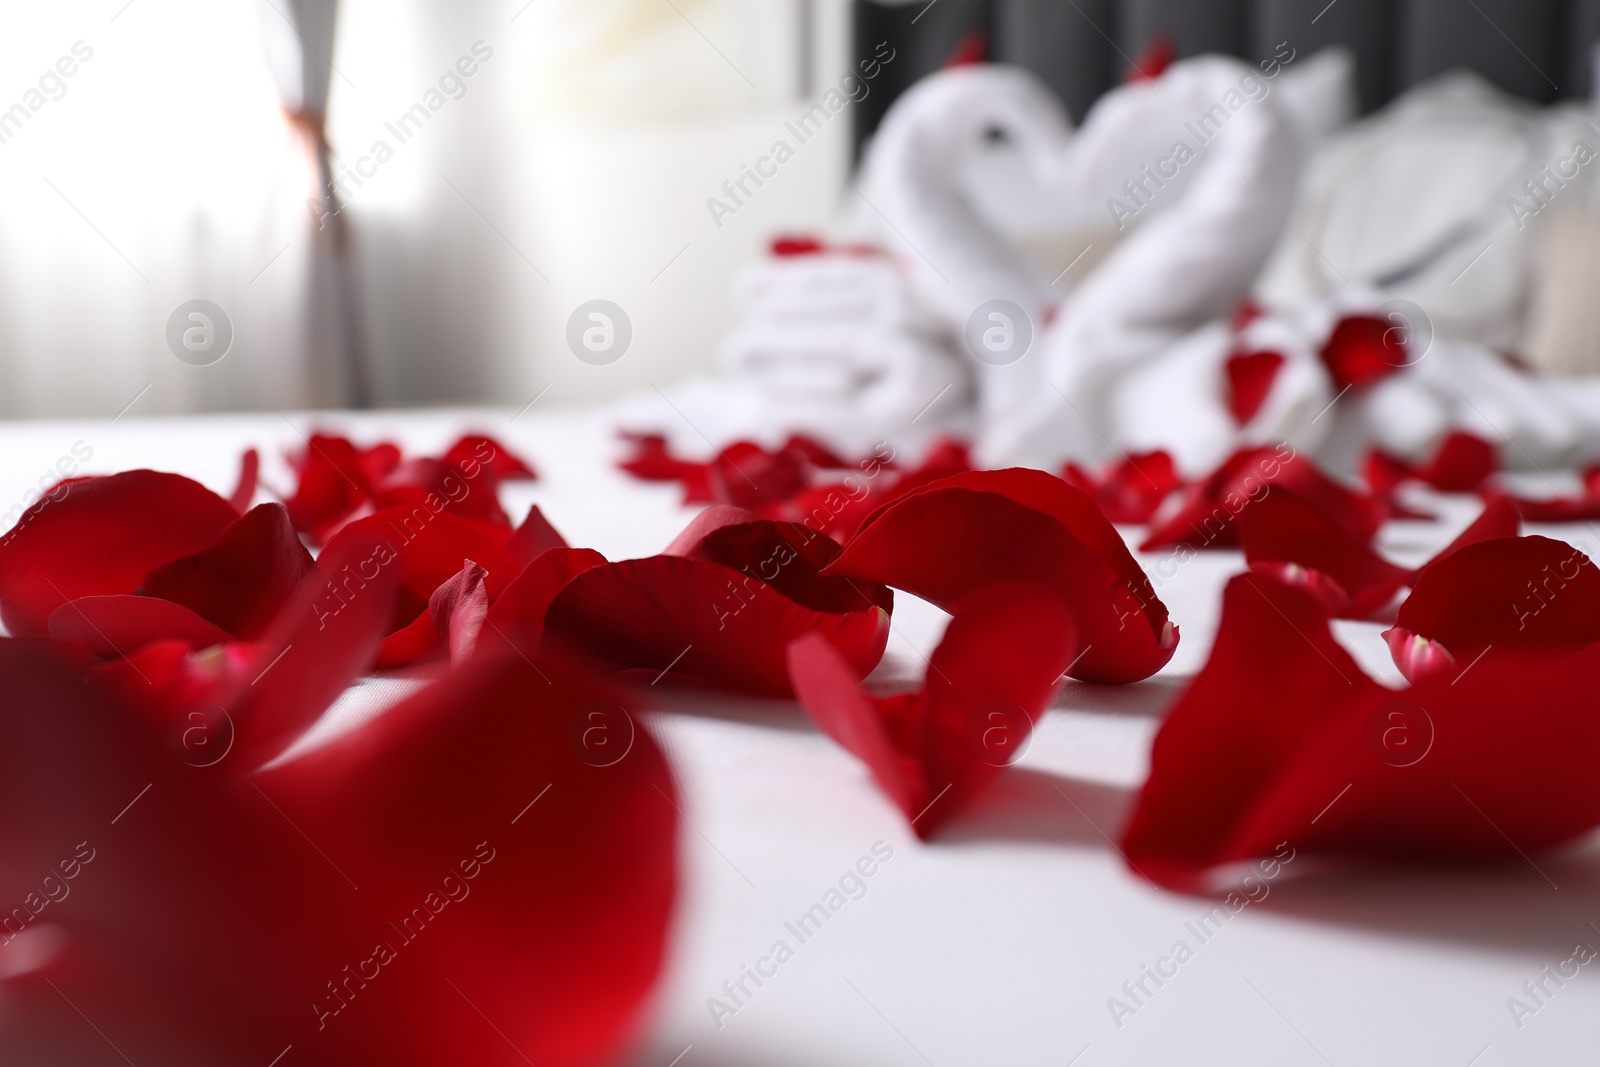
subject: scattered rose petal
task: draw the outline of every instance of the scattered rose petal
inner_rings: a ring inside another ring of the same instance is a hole
[[[1141,524],[1147,522],[1182,482],[1170,454],[1163,451],[1126,456],[1123,460],[1110,462],[1099,473],[1092,473],[1072,462],[1066,463],[1061,476],[1064,481],[1091,496],[1112,522],[1122,524]]]
[[[457,664],[469,657],[475,649],[489,609],[489,597],[484,585],[487,571],[468,559],[458,574],[438,587],[430,599],[429,614],[436,633],[444,636],[452,664]]]
[[[978,591],[957,609],[930,660],[923,690],[890,698],[874,698],[861,689],[856,671],[824,637],[811,633],[792,642],[788,651],[789,672],[800,703],[823,730],[862,761],[924,839],[957,815],[1024,747],[1034,724],[1042,717],[1077,649],[1073,615],[1054,595],[1038,587],[1001,584]]]
[[[1600,823],[1600,797],[1588,768],[1600,739],[1600,719],[1588,711],[1598,654],[1592,649],[1564,662],[1529,660],[1515,653],[1489,657],[1472,669],[1470,686],[1434,678],[1397,693],[1370,681],[1330,633],[1324,610],[1311,596],[1260,575],[1243,575],[1228,583],[1218,636],[1207,664],[1166,718],[1152,748],[1151,771],[1124,835],[1123,850],[1132,869],[1156,883],[1184,889],[1201,887],[1206,872],[1219,865],[1270,855],[1286,860],[1301,852],[1387,857],[1410,864],[1425,859],[1510,858],[1569,840]]]
[[[1319,354],[1337,389],[1361,388],[1394,373],[1408,363],[1407,347],[1404,331],[1394,326],[1388,319],[1366,315],[1352,315],[1339,319]]]
[[[13,636],[41,636],[47,633],[50,616],[64,602],[86,596],[132,594],[152,568],[206,549],[238,515],[230,503],[195,481],[173,474],[137,470],[62,484],[28,509],[0,542],[0,619]]]
[[[1464,671],[1481,657],[1509,654],[1563,656],[1600,641],[1600,572],[1582,551],[1562,541],[1537,536],[1493,538],[1464,546],[1424,568],[1396,617],[1395,627],[1403,633],[1390,643],[1418,637],[1438,643]],[[1418,663],[1417,656],[1395,658],[1404,673]]]
[[[284,505],[268,502],[251,510],[228,526],[213,543],[200,552],[153,568],[145,579],[139,592],[148,597],[159,597],[181,604],[238,638],[253,639],[260,634],[316,565],[296,534]]]
[[[1284,444],[1273,448],[1252,448],[1237,452],[1213,473],[1186,489],[1175,511],[1156,523],[1139,549],[1144,552],[1179,545],[1202,549],[1236,548],[1239,543],[1235,519],[1252,503],[1274,492],[1293,492],[1362,542],[1369,542],[1388,514],[1380,497],[1360,495],[1326,477],[1314,463]]]
[[[894,501],[875,512],[824,573],[873,581],[907,591],[948,611],[980,587],[999,580],[1041,583],[1072,606],[1084,651],[1070,673],[1089,682],[1126,683],[1150,676],[1170,659],[1179,638],[1149,580],[1109,521],[1087,495],[1046,472],[1018,468],[973,472],[943,479]]]
[[[1237,426],[1245,426],[1254,418],[1267,398],[1286,359],[1281,353],[1270,351],[1257,351],[1234,354],[1224,364],[1227,406]]]
[[[820,576],[818,561],[832,559],[840,551],[830,540],[801,527],[778,523],[723,507],[705,514],[662,555],[595,566],[573,576],[551,604],[544,618],[546,647],[579,649],[615,671],[632,668],[691,676],[736,689],[787,696],[790,691],[785,656],[789,640],[816,630],[841,651],[861,677],[878,665],[888,637],[888,591],[867,583]]]

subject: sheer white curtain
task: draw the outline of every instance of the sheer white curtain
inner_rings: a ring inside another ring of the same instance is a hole
[[[782,135],[806,81],[798,66],[801,0],[458,0],[448,5],[412,0],[342,0],[335,74],[331,90],[330,137],[339,162],[353,165],[385,141],[395,152],[349,193],[381,403],[487,399],[519,407],[549,387],[544,404],[617,393],[713,367],[716,344],[726,326],[728,280],[777,230],[818,228],[831,215],[848,155],[846,122],[816,140],[735,219],[718,229],[705,200]],[[595,368],[572,356],[563,333],[575,306],[596,298],[618,302],[633,321],[633,346],[619,363]],[[391,127],[478,44],[492,52],[401,145]],[[814,85],[843,74],[844,0],[819,0]]]
[[[261,16],[252,0],[106,0],[71,4],[7,3],[0,67],[9,73],[0,89],[0,367],[0,415],[152,413],[207,408],[297,406],[338,401],[308,355],[301,329],[309,245],[305,199],[314,182],[264,63]],[[234,341],[226,357],[212,366],[196,367],[176,359],[166,341],[167,320],[177,306],[196,297],[221,305],[233,323]]]
[[[800,0],[216,0],[110,0],[65,4],[0,0],[7,30],[0,42],[0,174],[0,416],[77,414],[127,417],[181,411],[341,406],[353,403],[350,345],[365,346],[373,402],[382,405],[488,401],[520,406],[550,385],[549,402],[613,393],[709,368],[726,321],[727,280],[778,230],[818,228],[831,216],[848,156],[846,122],[815,140],[723,228],[707,214],[706,199],[781,136],[809,81],[799,69]],[[358,287],[359,330],[346,330],[319,178],[305,138],[323,88],[326,77],[326,137]],[[597,297],[619,302],[634,320],[634,346],[620,364],[598,368],[577,361],[564,342],[565,319],[578,304]],[[214,366],[189,366],[168,350],[166,322],[178,305],[198,297],[219,304],[233,321],[234,347]],[[812,0],[820,16],[809,82],[817,91],[844,72],[844,0]]]

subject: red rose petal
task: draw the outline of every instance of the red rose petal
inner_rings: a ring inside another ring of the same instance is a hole
[[[487,615],[488,633],[482,639],[488,643],[502,642],[528,656],[538,648],[542,637],[545,617],[551,604],[573,576],[608,562],[603,555],[592,550],[561,547],[544,552],[515,578],[494,602]]]
[[[1382,635],[1391,653],[1391,657],[1405,678],[1414,683],[1435,672],[1448,672],[1450,677],[1458,677],[1459,664],[1444,646],[1438,642],[1397,626],[1383,631]]]
[[[1489,502],[1504,500],[1514,506],[1523,520],[1531,522],[1563,523],[1572,522],[1586,522],[1600,520],[1600,495],[1592,496],[1540,499],[1524,498],[1498,491],[1493,491],[1484,495]]]
[[[174,757],[164,733],[93,684],[56,648],[0,640],[8,698],[0,712],[0,803],[33,813],[0,839],[0,894],[20,902],[37,887],[38,872],[70,870],[71,888],[24,935],[53,932],[63,951],[6,982],[5,1042],[9,1057],[44,1063],[92,1063],[106,1055],[105,1032],[131,1062],[265,1063],[289,1045],[304,1062],[393,1064],[534,1062],[569,1067],[615,1056],[660,968],[675,893],[676,791],[657,745],[640,723],[624,758],[605,767],[581,758],[570,728],[595,705],[627,715],[620,699],[547,664],[542,677],[520,659],[465,668],[314,754],[258,771],[235,750],[208,767]],[[114,820],[115,828],[98,837],[84,828]]]
[[[499,502],[496,492],[497,479],[481,470],[478,477],[472,478],[441,460],[422,458],[403,462],[377,486],[371,497],[373,507],[380,510],[393,507],[424,508],[430,511],[444,509],[455,515],[483,520],[501,527],[510,527],[510,522]]]
[[[1149,40],[1137,59],[1130,66],[1124,74],[1124,82],[1131,83],[1154,80],[1163,74],[1176,57],[1176,45],[1171,33],[1164,31],[1158,31]]]
[[[1363,387],[1397,371],[1409,363],[1404,331],[1397,328],[1387,319],[1362,314],[1343,317],[1335,326],[1319,355],[1338,389]]]
[[[487,573],[480,565],[468,560],[456,577],[440,585],[430,598],[429,615],[438,634],[444,635],[452,664],[460,663],[472,654],[489,610],[489,599],[484,584]]]
[[[538,477],[533,467],[493,437],[480,434],[469,434],[463,436],[448,448],[440,459],[447,466],[461,472],[469,479],[475,479],[480,469],[491,475],[493,481],[520,480],[534,480]]]
[[[815,630],[836,646],[862,677],[872,670],[881,658],[888,636],[888,614],[863,595],[860,609],[849,612],[818,611],[798,604],[772,587],[743,572],[716,562],[663,555],[596,566],[573,576],[551,604],[545,617],[544,645],[557,648],[577,646],[614,670],[635,668],[694,676],[733,689],[787,696],[790,691],[785,659],[788,641]]]
[[[315,541],[320,541],[368,500],[376,484],[398,465],[401,453],[395,445],[384,443],[363,451],[344,437],[314,433],[309,437],[306,450],[292,459],[297,478],[295,494],[285,502],[296,529],[307,534]]]
[[[930,661],[923,692],[877,701],[865,694],[837,650],[815,634],[792,642],[787,659],[798,699],[822,729],[861,760],[924,839],[969,805],[972,798],[1022,750],[1035,722],[1043,715],[1077,649],[1072,614],[1055,596],[1035,586],[994,585],[977,592],[957,609]],[[891,725],[894,714],[905,720]]]
[[[505,532],[491,533],[496,528],[446,512],[435,512],[424,506],[408,508],[388,508],[352,522],[341,528],[324,550],[324,555],[352,539],[386,539],[399,549],[402,586],[390,632],[401,630],[425,612],[433,591],[460,571],[463,559],[473,559],[489,572],[487,579],[492,596],[522,570],[503,546]]]
[[[1121,524],[1139,524],[1147,522],[1180,484],[1181,480],[1171,456],[1164,451],[1132,455],[1110,463],[1096,475],[1069,461],[1061,473],[1062,480],[1092,497],[1109,520]]]
[[[86,596],[134,593],[151,569],[208,547],[238,515],[228,502],[198,483],[174,474],[137,470],[104,477],[72,482],[30,507],[15,527],[0,539],[0,619],[14,636],[45,635],[51,613],[64,602]]]
[[[391,618],[403,574],[395,539],[377,535],[343,537],[323,553],[315,570],[302,583],[252,649],[252,659],[246,672],[219,685],[208,701],[227,712],[235,735],[234,750],[244,762],[264,763],[280,753],[350,686],[356,677],[371,668]]]
[[[444,640],[440,635],[429,612],[424,612],[405,626],[387,635],[380,644],[374,663],[374,669],[385,670],[411,666],[447,652]]]
[[[659,434],[643,434],[624,432],[622,436],[633,444],[634,450],[632,455],[619,462],[618,466],[641,480],[660,481],[678,481],[683,484],[685,503],[708,502],[713,499],[709,484],[708,464],[682,460],[672,455],[665,437]]]
[[[567,543],[560,533],[551,525],[537,505],[532,505],[522,523],[518,526],[504,546],[508,554],[520,565],[525,567],[549,549],[567,547]]]
[[[661,968],[676,894],[677,792],[661,750],[626,698],[547,661],[535,666],[510,654],[479,658],[382,715],[362,731],[261,775],[261,788],[363,887],[351,906],[359,921],[318,964],[337,978],[341,952],[369,956],[373,941],[391,942],[401,958],[316,1033],[314,1013],[298,1002],[307,1042],[334,1039],[343,1062],[522,1062],[571,1066],[609,1059],[629,1034]],[[394,931],[431,893],[458,893],[442,906],[440,931],[414,920]],[[315,966],[293,991],[339,1009]],[[601,729],[612,747],[586,744]],[[559,870],[582,872],[581,878],[551,878]]]
[[[769,521],[737,507],[715,505],[698,515],[661,554],[720,563],[766,583],[791,600],[818,611],[845,613],[864,609],[870,604],[892,613],[893,593],[881,584],[841,577],[824,577],[821,572],[841,555],[839,544],[801,525]]]
[[[1281,353],[1269,351],[1232,354],[1224,364],[1227,406],[1236,424],[1242,427],[1253,419],[1269,395],[1279,372],[1286,361]]]
[[[1495,538],[1468,545],[1425,567],[1396,615],[1396,628],[1439,643],[1465,671],[1481,657],[1508,654],[1564,656],[1600,640],[1600,570],[1578,549],[1562,541],[1537,536]]]
[[[1276,576],[1299,585],[1305,575],[1279,571],[1279,565],[1290,564],[1332,580],[1333,586],[1311,580],[1306,583],[1336,617],[1364,619],[1391,601],[1397,592],[1411,581],[1413,572],[1389,563],[1310,504],[1289,492],[1272,492],[1243,510],[1238,520],[1239,535],[1247,562],[1255,569],[1276,569]]]
[[[253,639],[260,634],[316,565],[294,530],[285,506],[268,502],[250,510],[221,533],[217,540],[203,551],[152,569],[140,590],[145,596],[159,597],[181,604],[240,639]]]
[[[1148,579],[1111,524],[1086,495],[1043,471],[1013,469],[975,472],[944,479],[893,502],[875,512],[825,573],[878,582],[914,594],[948,611],[979,587],[999,580],[1044,584],[1073,607],[1084,651],[1071,673],[1082,680],[1111,683],[1132,682],[1151,675],[1171,658],[1178,637]]]
[[[1389,856],[1408,862],[1430,858],[1509,858],[1570,839],[1600,823],[1600,794],[1586,768],[1600,740],[1600,720],[1587,711],[1597,655],[1593,649],[1567,661],[1529,660],[1513,652],[1476,665],[1470,686],[1439,678],[1398,693],[1373,684],[1333,639],[1322,611],[1312,598],[1259,575],[1233,578],[1225,593],[1223,618],[1211,658],[1166,720],[1152,748],[1152,768],[1125,835],[1124,851],[1132,868],[1157,883],[1190,889],[1213,866],[1271,854],[1285,863],[1301,851]]]
[[[49,635],[58,639],[82,641],[98,656],[127,656],[154,641],[165,640],[181,641],[190,648],[201,648],[228,642],[231,638],[229,634],[186,607],[167,600],[147,596],[116,595],[82,597],[62,605],[49,618]]]
[[[1431,560],[1430,564],[1443,559],[1471,544],[1498,538],[1513,538],[1520,534],[1521,527],[1520,516],[1514,504],[1504,497],[1489,499],[1480,515],[1461,534]]]
[[[1442,491],[1451,492],[1471,492],[1498,469],[1498,458],[1494,446],[1489,442],[1473,434],[1463,431],[1454,431],[1445,438],[1430,461],[1413,472],[1418,479]]]
[[[1247,506],[1272,492],[1287,491],[1294,493],[1362,541],[1370,541],[1387,516],[1387,508],[1380,497],[1360,495],[1329,479],[1309,460],[1284,445],[1273,448],[1245,449],[1236,453],[1210,475],[1188,487],[1176,512],[1155,525],[1139,549],[1145,552],[1178,545],[1204,549],[1233,548],[1239,545],[1235,520]]]

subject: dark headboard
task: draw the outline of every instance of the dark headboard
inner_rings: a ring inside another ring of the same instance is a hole
[[[889,39],[899,52],[877,88],[855,111],[857,149],[877,124],[896,94],[956,54],[983,43],[988,59],[1027,67],[1053,88],[1077,120],[1162,33],[1171,37],[1178,58],[1215,51],[1257,60],[1271,56],[1279,42],[1287,41],[1301,56],[1338,42],[1356,53],[1360,106],[1368,112],[1417,82],[1454,67],[1469,67],[1512,93],[1537,102],[1591,95],[1589,50],[1600,35],[1600,0],[1315,0],[933,0],[854,0],[852,27],[855,53],[869,56],[877,42]]]

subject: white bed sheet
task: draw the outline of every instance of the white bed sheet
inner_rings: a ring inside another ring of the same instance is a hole
[[[1188,562],[1159,590],[1184,634],[1177,656],[1156,678],[1123,689],[1068,684],[1015,769],[934,844],[920,844],[856,761],[817,732],[793,704],[671,689],[650,719],[679,776],[687,822],[682,834],[682,897],[664,977],[627,1064],[642,1067],[921,1065],[1303,1064],[1463,1066],[1592,1064],[1600,978],[1586,966],[1518,1026],[1506,1003],[1583,941],[1600,946],[1600,859],[1591,840],[1558,856],[1471,870],[1388,869],[1283,879],[1202,945],[1187,930],[1214,902],[1158,890],[1130,873],[1110,841],[1147,767],[1148,747],[1166,707],[1203,662],[1213,636],[1223,581],[1243,566],[1237,553],[1214,552]],[[513,410],[17,422],[0,425],[0,512],[79,442],[93,449],[91,472],[147,467],[183,472],[227,493],[243,447],[262,447],[266,483],[288,483],[279,455],[314,425],[430,451],[470,428],[495,434],[536,464],[540,481],[506,486],[503,500],[515,515],[536,501],[570,540],[620,559],[659,551],[689,518],[675,487],[640,483],[612,468],[620,449],[607,410],[536,408],[513,421]],[[944,617],[926,605],[901,597],[881,679],[921,679],[921,657],[936,643]],[[803,945],[786,928],[879,841],[894,851],[852,900]],[[1450,501],[1449,522],[1390,524],[1382,546],[1401,561],[1416,562],[1447,541],[1474,513],[1470,501]],[[1182,938],[1196,954],[1118,1026],[1107,1003]],[[781,938],[796,954],[719,1025],[708,1003]],[[356,685],[318,728],[345,729],[404,694],[410,683],[385,678]],[[1362,666],[1392,684],[1398,680],[1373,624],[1338,624]],[[1595,546],[1600,532],[1579,528],[1542,530]]]

